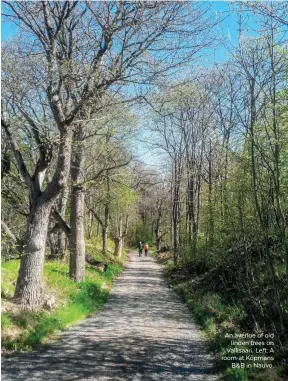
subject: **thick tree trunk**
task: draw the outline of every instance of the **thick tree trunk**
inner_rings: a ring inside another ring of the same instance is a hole
[[[41,298],[41,284],[44,261],[45,248],[50,212],[52,203],[44,203],[41,198],[37,201],[33,200],[33,204],[31,210],[27,230],[25,250],[25,254],[21,257],[21,261],[14,298],[20,301],[23,308],[34,310],[40,308],[42,303]]]
[[[60,136],[61,140],[59,147],[58,157],[56,169],[52,179],[48,184],[44,192],[41,191],[41,183],[39,180],[41,173],[33,178],[30,177],[27,181],[30,189],[30,208],[25,245],[25,253],[21,258],[21,262],[15,292],[15,297],[22,305],[26,309],[37,309],[41,304],[41,284],[48,227],[51,209],[58,195],[65,186],[69,172],[70,166],[72,129],[66,127],[61,130]],[[26,177],[30,176],[26,173]]]
[[[84,160],[84,149],[82,140],[83,132],[82,127],[78,126],[77,130],[74,135],[74,144],[72,149],[71,166],[71,178],[72,182],[71,193],[71,219],[70,226],[71,224],[70,245],[70,277],[76,282],[82,282],[85,278],[85,236],[84,223],[85,201],[85,196],[84,187],[80,184],[83,182]]]

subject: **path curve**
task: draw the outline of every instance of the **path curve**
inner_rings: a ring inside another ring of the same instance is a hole
[[[61,334],[57,343],[46,345],[39,351],[10,357],[2,362],[2,381],[43,381],[163,381],[175,381],[182,380],[211,381],[217,380],[216,376],[212,374],[212,361],[205,349],[196,327],[192,321],[188,309],[178,298],[163,279],[161,267],[151,258],[142,257],[132,254],[125,270],[116,281],[111,293],[111,298],[101,311]]]

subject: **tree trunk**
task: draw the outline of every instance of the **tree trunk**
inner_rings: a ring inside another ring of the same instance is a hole
[[[210,249],[213,245],[214,237],[214,209],[212,197],[213,191],[212,167],[212,147],[211,140],[210,138],[209,145],[209,151],[208,172],[208,197],[209,217],[209,222],[208,226],[209,230],[209,236],[208,234]]]
[[[104,213],[104,223],[102,227],[102,232],[103,250],[103,254],[106,254],[108,250],[108,234],[109,216],[109,211],[110,193],[110,183],[109,176],[107,176],[107,187],[108,191],[107,200],[105,204]]]
[[[173,226],[172,224],[173,230],[173,249],[174,257],[173,255],[174,263],[177,264],[178,256],[178,252],[180,240],[179,229],[180,231],[180,170],[179,165],[177,160],[174,165],[174,179],[173,200],[172,216]]]
[[[69,191],[68,186],[65,186],[62,191],[60,195],[59,200],[58,211],[61,217],[65,220],[66,207],[67,205],[68,195]],[[57,255],[59,259],[63,259],[65,254],[67,244],[67,240],[65,232],[61,229],[58,232],[58,251]]]
[[[157,214],[156,224],[154,232],[156,237],[156,251],[159,252],[161,248],[161,239],[162,237],[160,231],[160,227],[162,216],[162,202],[161,200],[157,202],[157,208],[158,216]]]
[[[53,225],[55,225],[55,223],[52,217],[50,215],[50,221],[48,227],[47,245],[49,246],[50,250],[50,254],[48,258],[49,260],[53,260],[57,258],[58,248],[58,243],[57,238],[59,230],[58,228],[56,229],[54,229]]]
[[[109,227],[106,226],[102,227],[102,250],[103,254],[106,254],[108,250],[108,228]]]
[[[161,248],[161,236],[159,236],[159,231],[155,231],[156,235],[156,252],[160,252]]]
[[[119,229],[118,233],[119,233],[118,237],[116,237],[114,238],[115,246],[114,255],[118,257],[121,257],[122,253],[123,243],[123,219],[122,214],[119,219]]]
[[[115,247],[114,251],[114,255],[119,258],[122,256],[123,241],[123,237],[121,236],[117,237],[114,238]]]
[[[82,282],[85,278],[85,236],[84,223],[85,201],[85,194],[84,187],[80,184],[83,182],[84,160],[84,149],[82,140],[83,132],[83,128],[79,125],[74,135],[74,144],[72,149],[71,168],[71,178],[72,182],[71,193],[71,216],[70,253],[70,277],[76,282]]]
[[[82,187],[73,186],[71,194],[71,223],[70,246],[70,277],[76,282],[80,282],[84,281],[85,277],[85,250],[84,227],[84,199],[85,195],[84,191]]]
[[[54,220],[53,216],[50,216],[51,220],[49,225],[48,238],[47,240],[50,248],[51,253],[49,259],[53,260],[54,259],[58,259],[62,260],[64,257],[66,249],[67,236],[61,227],[54,226],[53,229]],[[67,203],[68,192],[68,188],[66,185],[61,192],[58,198],[57,203],[57,211],[63,220],[65,220],[66,207]]]
[[[88,233],[88,238],[90,239],[92,238],[93,224],[93,214],[90,210],[89,213],[89,218]]]
[[[37,309],[41,304],[41,284],[48,227],[51,209],[57,197],[65,186],[69,172],[71,155],[71,145],[72,129],[67,126],[61,130],[60,136],[61,140],[59,147],[57,164],[55,172],[52,179],[48,184],[44,192],[41,191],[41,185],[39,178],[29,179],[30,203],[30,211],[28,221],[25,245],[25,253],[21,258],[21,262],[15,292],[15,297],[22,305],[26,309]]]
[[[129,220],[129,214],[127,214],[125,220],[123,235],[123,246],[124,248],[126,244],[125,240],[127,236],[128,232]]]
[[[42,290],[41,285],[42,275],[44,263],[45,246],[49,221],[50,212],[52,203],[44,203],[41,197],[37,201],[33,199],[33,204],[30,213],[27,230],[25,250],[25,254],[21,258],[21,262],[16,286],[14,298],[20,301],[23,308],[31,310],[37,309],[42,306],[41,295]]]

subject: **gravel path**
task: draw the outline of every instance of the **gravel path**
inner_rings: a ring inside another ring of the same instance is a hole
[[[61,334],[59,340],[55,343],[43,346],[40,351],[14,356],[2,362],[2,381],[22,380],[39,381],[45,380],[58,381],[173,381],[183,380],[210,381],[218,380],[216,376],[212,374],[212,362],[205,349],[187,308],[168,287],[161,275],[161,267],[150,257],[139,258],[133,253],[125,270],[115,283],[109,301],[100,312]]]

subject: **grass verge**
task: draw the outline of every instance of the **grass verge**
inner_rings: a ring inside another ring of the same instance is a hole
[[[113,281],[123,269],[126,255],[120,260],[109,254],[102,259],[99,250],[93,250],[91,245],[88,251],[97,260],[102,260],[109,264],[107,271],[105,273],[86,265],[86,273],[85,282],[79,283],[74,283],[69,277],[69,264],[58,261],[46,262],[44,266],[43,285],[44,283],[45,292],[54,297],[56,302],[55,307],[51,310],[42,310],[35,312],[21,312],[18,307],[10,301],[14,292],[19,266],[19,260],[13,260],[2,264],[2,278],[1,282],[2,308],[3,308],[1,324],[2,330],[2,348],[4,354],[8,354],[13,351],[28,351],[32,349],[37,345],[46,341],[53,334],[67,327],[88,316],[103,306],[108,299],[111,286]]]

